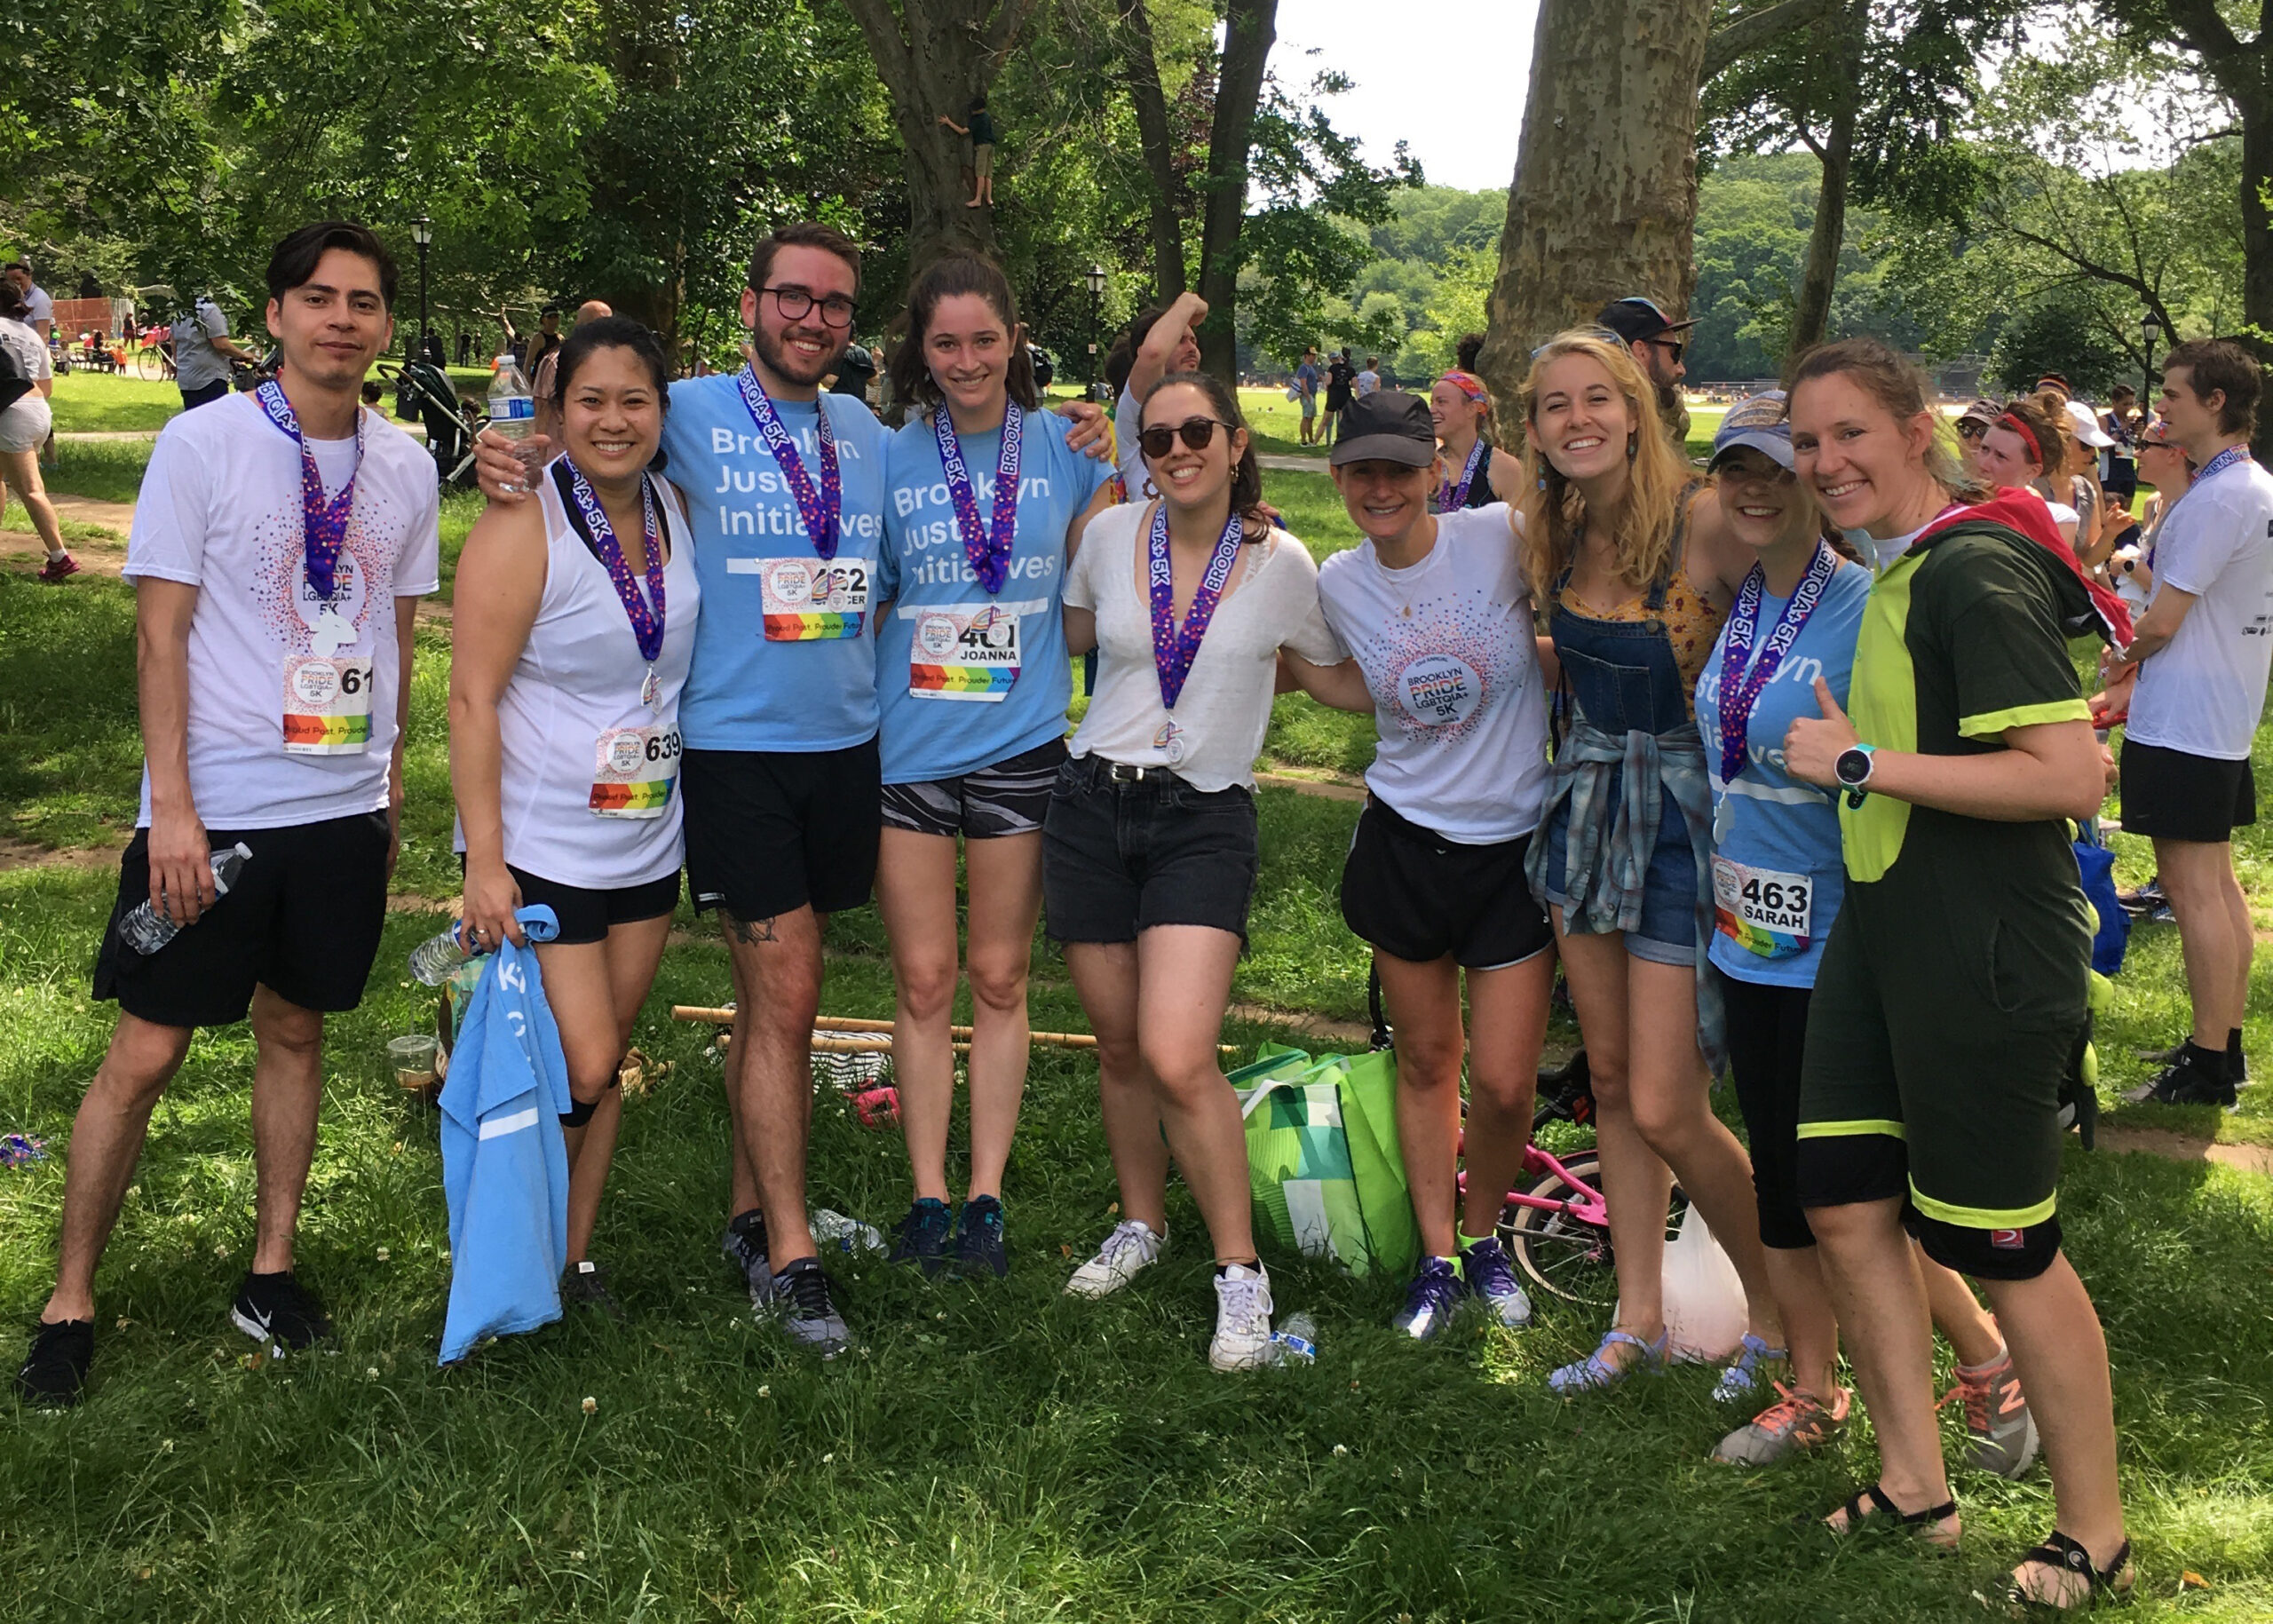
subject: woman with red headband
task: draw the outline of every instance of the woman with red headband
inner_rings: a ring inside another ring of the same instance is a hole
[[[2067,450],[2063,429],[2036,399],[2016,396],[1984,432],[1971,462],[1983,481],[1993,487],[2031,489],[2042,497],[2047,487],[2044,482],[2060,474],[2065,467]],[[2063,538],[2074,546],[2080,516],[2075,507],[2047,496],[2047,503]]]
[[[1508,500],[1521,488],[1521,467],[1516,456],[1493,446],[1484,432],[1494,402],[1480,377],[1463,368],[1445,372],[1430,390],[1430,410],[1446,471],[1430,498],[1429,512],[1438,513],[1477,508]]]

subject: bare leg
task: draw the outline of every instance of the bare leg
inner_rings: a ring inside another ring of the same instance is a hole
[[[1539,1063],[1545,1039],[1556,955],[1550,949],[1519,963],[1497,970],[1469,972],[1466,978],[1472,1040],[1469,1059],[1470,1107],[1467,1128],[1465,1161],[1469,1181],[1463,1208],[1462,1232],[1477,1240],[1493,1234],[1508,1192],[1520,1175],[1525,1150],[1530,1139]]]
[[[2242,1024],[2253,938],[2245,900],[2237,909],[2229,892],[2239,893],[2233,873],[2230,842],[2210,843],[2158,839],[2152,843],[2164,887],[2178,924],[2187,981],[2192,1006],[2192,1042],[2222,1054],[2229,1030]]]
[[[1635,1121],[1628,1083],[1628,978],[1629,961],[1620,935],[1566,935],[1560,907],[1553,910],[1558,945],[1588,1055],[1589,1075],[1596,1105],[1597,1151],[1608,1206],[1620,1301],[1617,1328],[1652,1343],[1663,1331],[1662,1271],[1667,1209],[1673,1176],[1646,1141]],[[1640,1356],[1622,1343],[1603,1351],[1604,1360],[1621,1365]]]
[[[1792,1248],[1763,1248],[1764,1268],[1781,1324],[1794,1388],[1830,1405],[1835,1393],[1839,1327],[1821,1264],[1819,1247]]]
[[[1808,1214],[1860,1390],[1872,1419],[1882,1461],[1878,1481],[1887,1496],[1905,1514],[1941,1504],[1950,1497],[1930,1385],[1931,1332],[1924,1289],[1900,1222],[1901,1199],[1889,1199],[1810,1209]],[[1939,1525],[1939,1537],[1953,1544],[1960,1528],[1953,1517]],[[1833,1513],[1831,1526],[1844,1529],[1844,1514]]]
[[[1395,1032],[1397,1068],[1396,1115],[1402,1154],[1423,1253],[1448,1258],[1455,1253],[1455,1183],[1461,1129],[1461,1084],[1465,1047],[1459,970],[1450,955],[1429,963],[1405,960],[1375,948],[1374,955],[1387,1012]]]
[[[733,1069],[740,1102],[737,1127],[756,1176],[758,1200],[765,1216],[770,1263],[775,1271],[817,1253],[809,1228],[805,1179],[812,1105],[811,1033],[819,1005],[823,970],[820,919],[808,906],[760,921],[725,916],[738,998]]]
[[[1138,1050],[1152,1081],[1174,1159],[1201,1211],[1217,1264],[1255,1263],[1244,1128],[1236,1097],[1221,1071],[1217,1047],[1240,943],[1235,933],[1206,926],[1163,925],[1142,931],[1138,942]]]
[[[1917,1251],[1917,1262],[1928,1299],[1933,1324],[1950,1343],[1960,1364],[1973,1367],[1994,1363],[2006,1351],[2004,1340],[1993,1319],[1982,1307],[1965,1279]]]
[[[573,1096],[579,1103],[598,1102],[585,1128],[566,1129],[570,1168],[567,1243],[569,1263],[586,1260],[621,1122],[623,1098],[615,1079],[668,939],[670,915],[615,925],[601,943],[538,946],[540,970],[561,1033]]]
[[[323,1015],[287,1002],[264,985],[257,987],[249,1015],[257,1046],[251,1105],[257,1179],[256,1243],[252,1268],[256,1273],[280,1272],[292,1268],[294,1234],[306,1179],[312,1163],[321,1104]]]
[[[890,945],[897,996],[892,1047],[893,1069],[915,1197],[948,1200],[946,1163],[954,1085],[949,1026],[958,977],[955,839],[886,826],[881,836],[876,885],[878,903]]]
[[[1731,1260],[1747,1294],[1752,1332],[1774,1346],[1781,1343],[1783,1335],[1766,1272],[1750,1162],[1741,1145],[1709,1108],[1710,1083],[1696,1039],[1694,969],[1636,959],[1628,967],[1629,1090],[1634,1119],[1652,1151],[1667,1163]]]
[[[1041,905],[1041,836],[1039,832],[967,842],[965,860],[969,876],[969,978],[972,990],[974,1036],[969,1062],[970,1134],[970,1195],[1000,1194],[1023,1097],[1031,1044],[1026,994],[1033,938]]]
[[[77,1109],[68,1145],[57,1283],[41,1317],[47,1323],[92,1319],[94,1272],[131,1182],[154,1106],[184,1059],[194,1029],[158,1025],[122,1013],[103,1061]]]
[[[59,557],[67,551],[61,535],[57,513],[44,489],[36,454],[30,451],[0,453],[0,479],[23,504],[51,558]]]
[[[1100,1110],[1103,1126],[1117,1178],[1122,1217],[1144,1224],[1157,1235],[1167,1234],[1165,1208],[1168,1150],[1162,1136],[1160,1111],[1138,1048],[1138,960],[1136,944],[1133,943],[1066,943],[1064,955],[1093,1031],[1098,1039]]]
[[[2055,1526],[2087,1547],[2095,1568],[2110,1563],[2125,1538],[2108,1360],[2103,1330],[2087,1293],[2063,1253],[2046,1273],[2028,1281],[1981,1281],[1996,1310],[2039,1428],[2055,1495]],[[2063,1605],[2082,1600],[2082,1581],[2068,1572],[2031,1565],[2015,1570],[2015,1578],[2027,1592]]]

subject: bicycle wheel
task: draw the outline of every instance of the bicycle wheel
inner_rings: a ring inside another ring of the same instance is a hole
[[[1618,1298],[1612,1235],[1606,1225],[1590,1223],[1567,1211],[1552,1211],[1511,1203],[1503,1212],[1499,1228],[1503,1244],[1522,1271],[1549,1295],[1607,1312]],[[1579,1195],[1557,1173],[1543,1174],[1525,1193],[1543,1200],[1564,1202]],[[1598,1191],[1601,1178],[1598,1157],[1590,1150],[1563,1159],[1572,1177]],[[1676,1232],[1688,1201],[1676,1185],[1670,1199],[1666,1225],[1668,1240]]]
[[[136,359],[137,376],[144,381],[157,381],[163,376],[162,357],[158,350],[153,346],[142,349]]]

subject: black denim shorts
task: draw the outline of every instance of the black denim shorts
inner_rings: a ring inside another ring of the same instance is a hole
[[[1246,947],[1247,916],[1258,867],[1257,821],[1253,793],[1239,785],[1212,792],[1200,791],[1163,769],[1144,769],[1141,777],[1093,756],[1068,760],[1059,770],[1043,825],[1043,882],[1048,934],[1058,942],[1131,942],[1144,930],[1160,925],[1200,925],[1232,932]]]

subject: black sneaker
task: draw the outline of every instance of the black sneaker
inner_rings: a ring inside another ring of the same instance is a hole
[[[68,1320],[52,1323],[42,1322],[36,1327],[28,1355],[16,1375],[16,1390],[23,1403],[39,1407],[61,1409],[75,1406],[82,1397],[93,1351],[93,1326],[91,1320]]]
[[[767,1236],[762,1211],[753,1208],[733,1218],[721,1239],[722,1254],[743,1273],[754,1307],[763,1307],[771,1298],[773,1276],[768,1259]]]
[[[291,1271],[265,1274],[248,1272],[230,1311],[233,1323],[247,1335],[262,1343],[276,1357],[304,1350],[331,1333],[331,1324],[316,1298],[299,1285]]]
[[[967,1201],[962,1209],[955,1239],[955,1271],[963,1278],[976,1278],[987,1273],[999,1279],[1008,1276],[1010,1269],[1003,1236],[1004,1215],[999,1198],[980,1195]]]
[[[2178,1058],[2165,1069],[2150,1088],[2146,1097],[2155,1102],[2169,1105],[2214,1105],[2229,1110],[2237,1105],[2235,1081],[2229,1072],[2224,1052],[2200,1050],[2190,1042],[2182,1046]]]
[[[850,1331],[833,1301],[833,1284],[815,1256],[794,1260],[773,1278],[772,1301],[784,1333],[793,1341],[830,1359],[851,1344]]]
[[[607,1287],[606,1271],[588,1259],[571,1264],[559,1283],[563,1303],[598,1309],[614,1320],[623,1322],[629,1318]]]
[[[895,1242],[887,1261],[897,1264],[915,1263],[928,1279],[936,1277],[944,1268],[952,1218],[946,1202],[934,1198],[923,1198],[915,1201],[895,1232]]]

